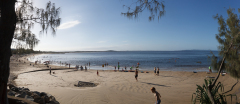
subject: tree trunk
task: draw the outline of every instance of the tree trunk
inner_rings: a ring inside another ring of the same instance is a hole
[[[15,4],[15,0],[0,0],[1,17],[0,18],[0,104],[8,104],[7,95],[7,84],[10,70],[9,66],[11,54],[11,45],[14,33],[16,26],[16,21]]]
[[[223,68],[222,67],[225,61],[226,57],[226,56],[224,56],[222,60],[221,64],[218,71],[218,74],[214,81],[211,85],[208,85],[208,93],[207,91],[208,97],[209,97],[212,104],[216,104],[215,100],[214,99],[214,95],[212,95],[211,91],[212,93],[212,89],[215,85],[219,77],[221,72],[222,72]],[[227,55],[229,51],[232,47],[232,44],[234,43],[231,43],[228,49],[225,54],[226,55],[226,53]]]

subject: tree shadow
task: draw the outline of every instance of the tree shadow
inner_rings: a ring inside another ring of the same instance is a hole
[[[170,86],[163,85],[151,83],[144,82],[140,82],[142,83],[152,85],[157,86],[168,87],[172,87]]]
[[[57,77],[57,76],[51,74],[52,76]]]
[[[49,71],[50,69],[42,69],[40,70],[36,70],[25,72],[19,74],[29,73],[42,71]],[[70,70],[68,69],[64,69],[60,68],[62,69],[51,69],[52,70]]]
[[[71,72],[80,71],[78,70],[73,70],[69,71],[65,71],[67,72]]]
[[[164,77],[174,77],[172,76],[161,76]]]

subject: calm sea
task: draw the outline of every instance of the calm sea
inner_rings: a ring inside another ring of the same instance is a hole
[[[131,66],[132,66],[136,67],[138,62],[139,64],[140,70],[153,70],[155,66],[156,67],[159,67],[161,71],[162,70],[181,71],[207,71],[211,61],[208,57],[208,56],[212,56],[211,52],[209,51],[114,51],[112,52],[84,52],[76,53],[54,54],[43,54],[35,56],[30,59],[33,62],[39,60],[41,60],[41,62],[48,61],[52,61],[54,65],[60,65],[60,61],[62,63],[70,63],[73,68],[76,65],[81,65],[85,66],[86,64],[90,62],[90,69],[106,70],[110,70],[115,69],[114,67],[118,65],[118,61],[121,69],[125,67],[126,66],[128,70]],[[106,67],[102,67],[102,64],[104,64],[106,63],[109,65]],[[218,51],[211,51],[216,55],[218,55]]]

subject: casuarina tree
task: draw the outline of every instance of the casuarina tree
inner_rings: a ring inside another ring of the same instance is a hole
[[[129,18],[135,18],[135,19],[139,17],[139,14],[143,12],[144,11],[149,11],[150,13],[149,17],[149,21],[151,21],[155,19],[157,16],[158,20],[164,15],[166,11],[165,10],[165,6],[163,1],[161,0],[134,0],[136,1],[129,5],[123,5],[123,7],[127,8],[128,11],[121,14]]]
[[[20,41],[25,44],[32,48],[38,43],[38,39],[36,38],[35,34],[32,33],[31,30],[34,24],[37,23],[41,25],[42,29],[40,33],[47,33],[48,30],[52,30],[52,34],[55,34],[57,28],[60,24],[61,19],[60,19],[59,15],[60,11],[60,8],[56,8],[54,3],[48,2],[46,8],[44,9],[34,7],[32,1],[30,0],[0,0],[0,104],[6,104],[8,103],[7,98],[7,84],[10,70],[9,68],[10,58],[12,54],[11,53],[11,47],[13,40]]]
[[[221,46],[218,47],[220,51],[219,53],[219,57],[216,57],[214,54],[212,57],[212,66],[214,70],[218,70],[218,74],[217,76],[211,84],[209,84],[207,89],[208,97],[209,97],[212,104],[216,104],[217,102],[215,98],[216,95],[213,94],[213,89],[216,85],[216,84],[221,72],[224,70],[225,70],[233,77],[238,79],[239,77],[240,79],[240,59],[239,55],[240,43],[240,19],[238,15],[234,13],[234,9],[231,8],[227,10],[227,12],[228,16],[226,20],[224,18],[222,15],[216,15],[214,18],[218,20],[219,27],[218,29],[219,33],[217,35],[216,33],[216,38]],[[239,82],[237,81],[232,87],[228,92],[232,90],[234,86]],[[225,94],[225,91],[224,93],[221,94]],[[240,9],[239,12],[240,14]]]

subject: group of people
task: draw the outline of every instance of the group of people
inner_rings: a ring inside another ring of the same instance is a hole
[[[154,67],[154,75],[158,75],[159,77],[159,70],[160,70],[158,66],[158,68]]]
[[[122,68],[122,71],[126,71],[127,70],[127,67],[125,66],[124,69]],[[134,66],[130,67],[130,71],[132,71],[132,70]],[[119,71],[120,66],[118,66],[118,71]],[[115,66],[115,72],[117,67]],[[125,69],[125,70],[124,70]]]
[[[83,66],[78,67],[80,66],[78,65],[77,65],[74,67],[78,70],[79,68],[82,72],[83,69],[84,71]],[[85,71],[87,71],[87,67],[85,65]]]
[[[104,67],[108,66],[108,63],[104,63],[106,64],[102,64],[102,67]]]

